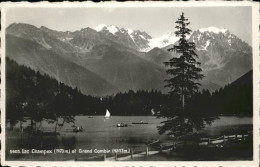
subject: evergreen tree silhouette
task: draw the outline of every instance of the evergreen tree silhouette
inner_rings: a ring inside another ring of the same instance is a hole
[[[198,66],[201,64],[195,60],[198,56],[195,51],[196,49],[194,42],[188,42],[186,38],[192,31],[186,27],[190,24],[184,16],[183,12],[176,22],[176,30],[175,35],[180,38],[178,42],[178,45],[174,45],[173,48],[167,49],[170,51],[175,51],[179,57],[173,57],[169,62],[165,62],[166,67],[170,67],[166,72],[173,77],[166,80],[167,84],[166,87],[169,87],[171,89],[170,94],[179,96],[182,102],[182,107],[184,110],[185,104],[185,98],[189,98],[197,92],[200,85],[200,83],[196,82],[204,77],[200,72],[203,71]]]
[[[201,64],[197,61],[198,56],[195,51],[196,50],[195,43],[187,40],[187,36],[190,35],[191,31],[187,26],[190,24],[184,16],[183,12],[176,22],[176,29],[175,34],[179,39],[178,44],[167,50],[174,51],[177,53],[177,56],[164,63],[168,68],[166,72],[172,77],[164,81],[167,83],[165,86],[170,88],[168,99],[168,103],[160,113],[159,116],[168,118],[167,120],[162,122],[163,125],[158,127],[159,132],[160,134],[165,133],[172,136],[177,137],[181,137],[193,131],[193,128],[199,129],[204,127],[205,123],[204,121],[209,119],[203,117],[201,113],[195,108],[191,107],[198,91],[200,84],[198,81],[204,77],[201,73],[202,69],[198,66]]]

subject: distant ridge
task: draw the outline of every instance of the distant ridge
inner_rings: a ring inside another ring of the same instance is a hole
[[[178,39],[173,32],[169,32],[157,38],[153,38],[145,32],[134,30],[127,28],[122,28],[112,25],[101,25],[95,30],[88,27],[73,32],[67,31],[64,32],[52,30],[46,27],[42,27],[38,28],[32,25],[19,23],[15,23],[6,28],[6,33],[19,38],[20,40],[25,39],[37,44],[43,48],[35,48],[24,45],[19,46],[18,40],[8,44],[9,45],[14,45],[18,48],[15,52],[10,49],[8,55],[16,57],[18,63],[33,67],[37,66],[37,70],[41,69],[51,76],[58,75],[54,68],[46,68],[51,63],[44,61],[39,65],[38,61],[43,59],[44,55],[42,50],[48,51],[57,55],[57,59],[61,58],[63,62],[71,63],[80,68],[90,72],[103,80],[103,82],[95,79],[87,79],[90,75],[83,74],[83,77],[71,68],[70,70],[73,74],[74,81],[72,85],[70,79],[64,79],[64,83],[82,88],[87,86],[89,90],[82,91],[87,94],[108,94],[133,90],[159,90],[165,93],[168,91],[164,88],[164,80],[168,77],[166,73],[166,68],[163,63],[176,56],[176,53],[167,51],[167,49],[173,46]],[[252,69],[252,47],[247,44],[226,29],[214,27],[210,27],[193,31],[188,38],[195,43],[199,60],[203,73],[206,77],[201,82],[201,89],[208,89],[212,92],[232,82]],[[87,80],[93,87],[89,86],[81,80]],[[91,89],[100,86],[98,93]],[[101,82],[110,87],[105,92],[106,86],[102,86]],[[34,56],[28,58],[27,51]],[[6,47],[13,48],[11,46]]]
[[[72,62],[68,61],[61,56],[45,48],[40,45],[29,40],[16,37],[11,35],[6,35],[6,56],[15,61],[20,65],[24,65],[32,69],[40,72],[43,74],[47,74],[55,79],[60,82],[64,83],[69,86],[73,88],[78,88],[81,92],[85,94],[100,95],[105,95],[114,93],[118,91],[116,87],[107,82],[99,76],[88,70]]]

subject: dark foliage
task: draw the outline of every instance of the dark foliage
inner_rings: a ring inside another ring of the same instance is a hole
[[[28,68],[23,66],[19,66],[13,61],[7,58],[6,59],[6,118],[12,127],[14,125],[19,121],[21,123],[27,120],[30,120],[30,130],[37,131],[41,129],[41,123],[44,119],[50,122],[56,123],[55,132],[58,124],[62,126],[65,122],[69,123],[74,121],[74,109],[75,105],[72,103],[72,99],[76,97],[79,94],[77,90],[74,90],[55,80],[45,75],[43,75]],[[35,124],[38,123],[38,126]]]
[[[103,99],[103,105],[107,107],[110,111],[111,109],[111,114],[116,115],[152,115],[151,109],[158,111],[165,103],[165,96],[161,92],[152,90],[153,91],[143,91],[145,90],[135,92],[131,90],[130,91],[123,93],[119,93],[114,96],[110,96]]]
[[[252,116],[253,114],[253,72],[252,70],[247,73],[232,83],[219,90],[214,92],[212,95],[211,99],[212,103],[211,102],[212,110],[213,112],[221,114],[228,115]]]
[[[6,57],[6,119],[12,126],[18,122],[22,122],[26,120],[31,120],[32,125],[35,126],[35,122],[40,122],[46,120],[55,123],[63,124],[66,122],[73,122],[74,117],[72,116],[81,114],[86,115],[105,115],[105,109],[109,109],[112,115],[120,115],[124,116],[135,115],[152,115],[151,109],[161,116],[175,120],[181,119],[177,117],[172,118],[173,113],[171,108],[176,108],[176,106],[180,106],[178,97],[163,94],[157,90],[147,91],[131,91],[101,98],[97,97],[83,95],[78,89],[73,89],[47,76],[34,71],[24,66],[19,65]],[[186,104],[186,110],[182,111],[181,107],[174,114],[190,118],[189,124],[193,124],[193,128],[202,128],[205,123],[210,123],[216,115],[224,114],[225,115],[252,115],[253,102],[252,71],[241,77],[241,78],[220,90],[215,92],[211,95],[207,89],[195,94]],[[166,124],[176,124],[178,121],[168,122]]]
[[[209,124],[213,121],[218,118],[219,115],[223,115],[227,116],[231,115],[236,116],[253,116],[253,88],[252,77],[253,73],[250,71],[232,83],[218,90],[211,94],[208,90],[204,90],[198,93],[188,102],[186,106],[186,111],[179,110],[179,112],[175,111],[176,117],[168,120],[162,123],[166,124],[159,128],[159,133],[162,133],[169,129],[167,127],[171,126],[175,133],[170,133],[170,130],[168,135],[179,135],[180,131],[178,129],[178,123],[180,123],[180,115],[186,118],[187,122],[190,126],[184,124],[183,129],[187,129],[186,132],[191,131],[191,127],[197,129],[201,129],[207,124]],[[176,104],[170,101],[176,101],[179,99],[169,99],[167,104],[168,108],[164,107],[161,111],[160,117],[162,115],[167,118],[171,118],[173,114],[172,109]]]
[[[159,114],[159,116],[168,118],[158,128],[160,134],[166,133],[175,137],[182,137],[194,131],[194,129],[198,130],[204,127],[205,125],[210,123],[216,118],[215,115],[211,115],[204,109],[208,110],[207,105],[203,108],[198,108],[197,102],[202,102],[202,104],[206,104],[207,100],[211,96],[204,92],[201,95],[197,93],[200,85],[197,81],[205,77],[199,72],[203,71],[199,67],[200,63],[197,60],[198,56],[195,51],[196,51],[195,42],[190,42],[185,38],[192,32],[187,26],[191,23],[184,16],[183,12],[176,22],[176,27],[175,35],[180,38],[178,44],[169,49],[169,51],[175,51],[178,56],[171,59],[167,62],[163,63],[169,68],[166,72],[172,77],[165,82],[167,82],[166,87],[170,87],[169,97],[173,103],[169,103]]]
[[[165,133],[171,136],[178,137],[184,137],[184,136],[192,133],[205,127],[205,125],[210,124],[216,119],[218,118],[218,114],[216,113],[212,110],[213,106],[210,104],[212,104],[212,100],[210,92],[208,90],[204,90],[195,94],[186,102],[186,103],[184,111],[181,106],[180,108],[180,103],[178,103],[179,99],[168,95],[168,98],[167,103],[161,110],[158,114],[159,117],[163,117],[167,118],[166,120],[162,122],[162,125],[158,127],[159,133],[161,134]]]
[[[178,45],[174,45],[173,48],[170,48],[169,51],[175,51],[180,57],[174,57],[167,62],[163,63],[169,68],[166,72],[172,77],[166,81],[167,83],[166,87],[168,87],[171,89],[170,94],[175,96],[179,96],[183,100],[190,97],[198,91],[200,85],[197,81],[205,77],[199,72],[203,71],[198,66],[201,64],[196,60],[198,56],[195,51],[196,51],[195,42],[189,42],[186,38],[192,31],[186,27],[190,24],[184,16],[184,12],[182,14],[175,23],[177,24],[175,28],[176,28],[175,35],[180,38],[178,42]]]

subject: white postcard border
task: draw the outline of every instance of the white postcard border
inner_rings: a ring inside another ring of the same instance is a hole
[[[28,2],[12,3],[9,2],[0,4],[1,6],[2,19],[1,44],[1,91],[1,126],[2,130],[1,137],[1,165],[18,166],[87,166],[155,166],[227,166],[259,166],[259,121],[260,123],[259,114],[259,75],[260,77],[259,68],[259,32],[258,28],[259,24],[259,4],[256,2],[240,1],[242,2],[203,2],[126,2],[122,3],[116,2],[103,2],[99,3],[87,2],[74,2],[50,3],[46,2],[30,3]],[[92,7],[102,7],[106,8],[113,7],[210,7],[213,6],[223,7],[240,6],[252,6],[252,36],[253,44],[252,42],[253,52],[253,94],[254,114],[253,120],[254,146],[254,150],[253,161],[152,161],[146,162],[142,161],[112,162],[107,161],[103,162],[93,161],[88,162],[78,161],[75,162],[71,161],[8,161],[5,160],[5,25],[6,9],[10,7],[27,7],[31,8],[38,7],[45,8],[43,7],[56,8],[56,7],[63,8],[73,8],[77,7],[81,8]]]

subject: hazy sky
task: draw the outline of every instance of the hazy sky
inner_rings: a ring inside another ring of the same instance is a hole
[[[88,27],[95,28],[97,25],[102,24],[115,25],[119,27],[129,28],[137,30],[145,31],[153,37],[157,37],[169,31],[175,31],[175,22],[182,12],[184,13],[191,23],[189,27],[193,30],[213,26],[221,28],[226,28],[230,30],[230,32],[234,34],[251,45],[252,43],[252,26],[251,7],[185,7],[175,7],[163,8],[159,7],[153,8],[139,8],[134,7],[130,8],[8,8],[6,15],[6,20],[7,26],[14,22],[19,23],[26,23],[34,25],[38,27],[43,26],[56,30],[67,31],[67,30],[72,31],[79,30],[82,28]]]

